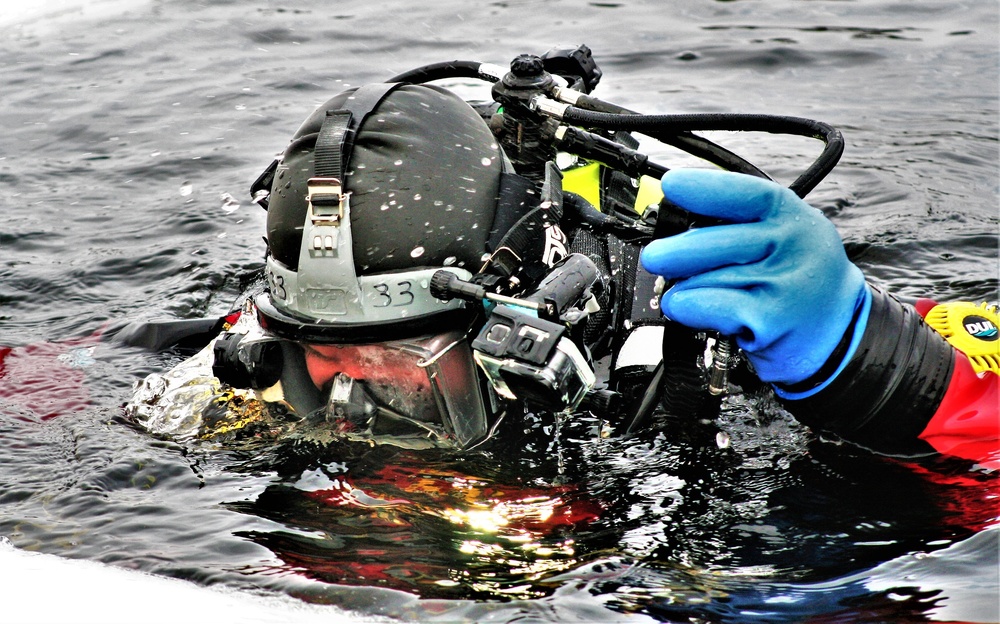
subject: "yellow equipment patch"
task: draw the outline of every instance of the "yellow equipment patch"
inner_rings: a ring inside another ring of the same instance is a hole
[[[581,196],[599,210],[601,209],[601,165],[597,163],[589,163],[584,165],[562,171],[563,177],[563,189]],[[640,216],[648,206],[659,203],[663,196],[659,180],[648,176],[643,176],[639,179],[634,209]]]
[[[947,339],[950,344],[967,355],[974,369],[978,373],[989,371],[1000,374],[1000,336],[998,330],[1000,319],[997,306],[992,306],[985,303],[977,305],[966,301],[940,304],[931,309],[925,317],[926,323]]]

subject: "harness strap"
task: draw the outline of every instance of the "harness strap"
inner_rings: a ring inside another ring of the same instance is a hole
[[[514,173],[504,172],[500,175],[497,208],[487,245],[487,251],[492,252],[499,248],[504,237],[519,220],[539,203],[538,196],[538,191],[534,183],[529,179]]]
[[[349,96],[342,109],[328,111],[316,140],[314,155],[314,169],[316,177],[331,177],[343,182],[345,168],[350,158],[357,132],[367,118],[387,95],[400,86],[400,83],[376,83],[360,87]]]
[[[517,174],[505,173],[501,175],[497,210],[487,249],[492,254],[481,271],[495,272],[507,277],[521,270],[530,283],[541,279],[557,261],[568,255],[568,240],[559,225],[563,215],[561,175],[554,163],[547,163],[544,181],[540,189],[534,182]]]

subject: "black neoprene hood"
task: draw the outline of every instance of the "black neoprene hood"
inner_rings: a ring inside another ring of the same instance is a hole
[[[404,85],[394,90],[375,108],[358,130],[350,160],[346,163],[344,187],[350,194],[351,226],[356,273],[362,275],[449,265],[478,271],[495,215],[503,156],[483,118],[464,101],[445,89],[421,85]],[[337,95],[317,109],[300,127],[282,158],[274,177],[267,219],[267,233],[270,255],[290,270],[298,270],[303,226],[307,210],[307,182],[314,175],[313,150],[327,111],[341,109],[354,90]]]

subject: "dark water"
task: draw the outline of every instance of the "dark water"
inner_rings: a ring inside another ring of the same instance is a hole
[[[512,421],[493,444],[470,456],[331,448],[179,445],[135,430],[119,416],[136,380],[177,363],[182,355],[141,353],[85,341],[108,324],[152,318],[224,314],[262,258],[263,211],[248,202],[247,187],[314,107],[345,86],[380,80],[420,64],[458,58],[505,63],[516,54],[583,42],[591,46],[605,74],[598,95],[642,112],[769,112],[819,118],[841,128],[849,144],[841,165],[809,198],[837,222],[853,256],[871,279],[904,296],[996,301],[998,285],[998,6],[992,2],[706,1],[679,3],[518,0],[488,3],[174,2],[68,2],[23,18],[0,12],[0,83],[4,92],[0,146],[0,345],[16,348],[0,371],[0,533],[22,548],[347,607],[360,613],[420,620],[612,621],[618,618],[732,622],[998,620],[996,498],[996,477],[957,461],[934,460],[910,466],[821,441],[760,397],[733,397],[716,425],[732,437],[731,448],[718,449],[713,432],[662,427],[636,439],[597,438],[592,419]],[[816,152],[811,142],[740,135],[720,138],[788,182]],[[653,144],[649,150],[670,167],[688,162]]]

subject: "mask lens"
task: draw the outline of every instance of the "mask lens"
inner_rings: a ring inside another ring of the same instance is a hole
[[[424,338],[359,345],[304,345],[306,369],[314,385],[330,393],[327,402],[328,417],[349,423],[353,430],[369,431],[374,436],[398,435],[405,432],[450,439],[463,447],[484,437],[487,429],[485,409],[469,345],[461,332],[455,331]]]

